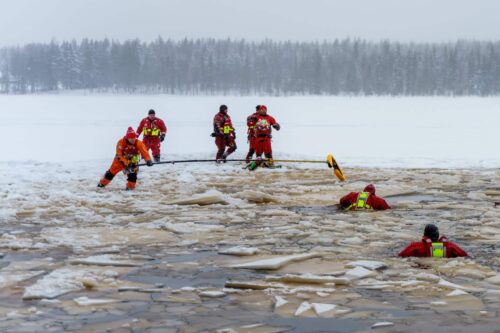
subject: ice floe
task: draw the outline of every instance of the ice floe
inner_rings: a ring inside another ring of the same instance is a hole
[[[316,303],[312,303],[314,310],[318,316],[320,316],[328,312],[332,311],[337,308],[337,305],[333,304]]]
[[[277,198],[271,195],[262,192],[250,190],[246,190],[237,193],[233,195],[234,197],[246,200],[253,203],[267,203],[278,202]]]
[[[72,291],[77,291],[85,288],[85,285],[89,285],[93,286],[99,281],[105,278],[101,270],[95,269],[60,268],[55,270],[39,279],[36,283],[30,286],[26,287],[23,295],[23,299],[52,298],[59,296]]]
[[[376,323],[371,326],[372,329],[379,328],[394,326],[394,323],[392,322],[378,322]]]
[[[288,263],[305,260],[316,257],[320,257],[321,255],[317,253],[304,253],[306,254],[301,254],[285,256],[259,260],[240,264],[235,264],[229,267],[236,268],[241,268],[261,270],[275,270],[288,264]]]
[[[306,301],[304,302],[302,302],[297,309],[294,314],[295,316],[299,316],[308,311],[312,309],[313,307],[314,306],[310,303]]]
[[[87,297],[87,296],[84,296],[73,299],[74,302],[81,306],[85,306],[100,305],[113,303],[118,302],[118,300],[110,299],[93,299]]]
[[[137,260],[132,260],[128,257],[124,256],[105,254],[101,255],[90,256],[85,258],[75,258],[69,259],[69,263],[76,265],[79,264],[87,265],[110,266],[134,267],[143,265],[145,261]]]
[[[269,281],[288,283],[315,284],[328,284],[326,283],[346,285],[350,283],[350,280],[345,278],[339,277],[321,275],[317,275],[307,273],[298,275],[294,274],[288,274],[281,276],[267,276],[264,280]]]
[[[359,261],[354,261],[350,262],[345,265],[347,267],[362,267],[371,270],[379,270],[387,267],[387,265],[383,262],[377,261],[361,260],[357,260]]]
[[[213,290],[211,291],[203,291],[199,292],[199,296],[206,297],[214,298],[218,298],[226,296],[226,293],[222,291],[219,291]]]
[[[346,277],[353,280],[359,279],[363,279],[369,277],[375,276],[377,274],[376,273],[372,271],[359,266],[354,268],[347,271],[346,270],[345,277]]]
[[[275,296],[275,308],[278,308],[288,303],[288,301],[283,297],[279,296]]]
[[[249,256],[257,254],[259,252],[259,248],[240,246],[235,246],[230,248],[219,250],[218,253],[221,254],[231,255],[240,256]]]
[[[216,190],[211,190],[204,193],[200,194],[193,195],[192,197],[180,199],[168,202],[167,204],[172,205],[200,205],[200,206],[217,204],[228,205],[229,203],[228,199],[225,195],[220,192]]]

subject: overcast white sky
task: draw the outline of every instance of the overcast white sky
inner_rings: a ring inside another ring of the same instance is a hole
[[[403,41],[453,41],[460,39],[500,40],[500,0],[279,0],[0,0],[0,46],[19,45],[31,42],[47,42],[54,38],[58,41],[87,37],[97,39],[108,38],[122,40],[136,38],[148,41],[155,39],[159,36],[176,39],[205,37],[261,40],[267,38],[278,40],[332,40],[336,38],[357,37],[372,40],[388,39]]]

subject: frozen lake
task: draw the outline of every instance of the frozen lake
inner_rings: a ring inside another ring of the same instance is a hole
[[[500,209],[500,160],[498,147],[499,98],[376,98],[314,97],[267,98],[249,97],[99,96],[0,96],[0,125],[4,138],[0,183],[0,332],[63,332],[247,332],[315,332],[333,327],[340,332],[366,332],[382,324],[403,332],[439,331],[490,332],[497,328],[500,309]],[[162,165],[141,169],[136,191],[124,191],[126,178],[121,173],[103,190],[95,186],[115,155],[115,144],[129,126],[136,126],[151,107],[170,127],[164,147],[165,158],[213,157],[212,119],[220,103],[227,103],[238,132],[238,158],[246,152],[245,120],[256,104],[265,103],[284,128],[274,136],[275,156],[324,158],[331,151],[343,166],[348,180],[340,184],[325,165],[286,164],[280,169],[243,170],[241,164],[216,165],[212,163]],[[425,224],[432,223],[469,253],[470,258],[446,259],[398,259],[398,252],[411,241],[419,241]],[[379,212],[346,212],[337,210],[338,199],[350,191],[360,191],[368,183],[375,183],[379,195],[387,198],[393,209]]]
[[[500,140],[500,98],[402,97],[297,97],[175,96],[163,95],[140,96],[126,95],[33,95],[27,96],[0,96],[0,129],[6,140],[3,145],[4,161],[99,161],[107,165],[113,156],[116,142],[125,132],[128,125],[136,128],[149,109],[154,108],[167,125],[168,131],[163,147],[164,158],[212,157],[216,148],[211,137],[212,120],[220,104],[227,104],[238,134],[237,140],[238,148],[233,157],[243,157],[247,150],[245,118],[253,112],[255,105],[263,103],[282,126],[282,130],[274,135],[273,145],[276,157],[300,157],[323,158],[330,152],[345,166],[436,167],[500,167],[500,151],[496,145]]]

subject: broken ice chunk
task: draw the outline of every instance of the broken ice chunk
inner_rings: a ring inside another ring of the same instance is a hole
[[[280,296],[275,296],[275,308],[278,308],[288,303],[288,301],[284,298]]]
[[[77,304],[81,306],[98,305],[107,304],[111,303],[118,302],[118,300],[110,299],[89,299],[88,297],[84,296],[81,297],[73,299]]]
[[[226,293],[225,293],[221,291],[203,291],[199,293],[199,296],[213,298],[217,298],[226,296]]]
[[[319,316],[324,313],[334,310],[337,306],[334,304],[315,303],[311,304],[313,305],[314,310],[318,316]]]
[[[382,269],[387,267],[388,266],[384,263],[379,261],[359,260],[360,261],[355,261],[347,263],[345,266],[350,268],[353,267],[361,267],[366,268],[372,270],[377,270]]]
[[[123,256],[107,254],[100,255],[90,256],[86,258],[73,258],[68,261],[72,264],[97,265],[102,266],[109,266],[130,267],[135,267],[143,265],[143,261],[135,260],[131,260],[127,257]]]
[[[285,256],[266,259],[246,263],[240,264],[236,264],[229,267],[236,268],[241,268],[263,270],[275,270],[291,262],[299,261],[321,256],[316,253],[307,253],[305,254],[301,254]]]
[[[340,241],[341,244],[348,245],[358,245],[363,243],[364,241],[364,240],[356,236],[355,237],[345,238]]]
[[[500,285],[500,274],[498,274],[494,276],[489,278],[485,279],[485,281],[493,284]]]
[[[483,291],[483,289],[479,288],[462,286],[457,284],[452,283],[443,279],[440,279],[439,283],[438,281],[438,286],[439,286],[450,289],[458,289],[467,291],[476,292]]]
[[[352,280],[361,279],[368,277],[370,277],[376,275],[376,273],[370,270],[366,269],[362,267],[356,267],[346,272],[345,277],[346,277]]]
[[[54,271],[40,279],[33,285],[26,287],[23,295],[23,299],[53,298],[66,293],[83,289],[84,287],[82,280],[87,278],[96,279],[95,273],[85,270],[76,270],[68,268],[62,268]]]
[[[287,274],[283,276],[268,276],[264,279],[267,281],[276,281],[288,283],[316,284],[325,284],[329,283],[340,284],[349,284],[349,280],[341,277],[337,277],[321,275],[316,275],[308,273],[298,275],[294,274]]]
[[[246,200],[253,203],[263,203],[278,202],[278,200],[274,197],[268,194],[262,192],[250,190],[245,190],[234,195],[234,197]]]
[[[229,204],[226,197],[220,192],[215,190],[211,190],[204,193],[195,195],[189,198],[185,198],[169,202],[166,204],[172,205],[176,204],[177,205],[198,205],[202,206],[204,205],[221,204],[225,205]]]
[[[465,295],[468,295],[468,293],[464,291],[459,289],[456,289],[445,296],[450,297]]]
[[[300,315],[305,312],[306,312],[311,309],[312,309],[313,305],[310,303],[306,301],[304,302],[302,302],[297,309],[294,315],[296,316]]]
[[[250,247],[239,246],[235,246],[224,250],[221,250],[217,253],[222,254],[240,256],[249,256],[257,254],[259,250],[258,248]]]
[[[415,276],[417,280],[420,280],[432,282],[438,282],[441,278],[438,276],[433,274],[422,272]]]
[[[377,328],[393,326],[395,324],[392,322],[378,322],[374,324],[371,327],[372,329]]]

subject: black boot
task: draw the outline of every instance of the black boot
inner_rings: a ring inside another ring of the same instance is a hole
[[[160,162],[160,156],[159,155],[157,156],[153,156],[154,162],[156,163]]]

